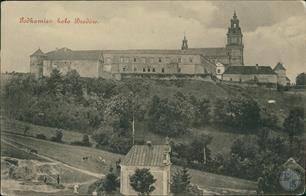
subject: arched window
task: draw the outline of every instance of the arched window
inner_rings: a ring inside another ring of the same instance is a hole
[[[154,67],[152,71],[155,72],[155,68]]]
[[[150,68],[148,68],[148,72],[150,72]]]
[[[134,62],[138,61],[137,60],[134,56]]]
[[[162,62],[162,60],[160,56],[159,58],[159,62]]]
[[[146,72],[145,68],[143,68],[143,72]]]
[[[164,68],[162,68],[162,73],[164,73]]]

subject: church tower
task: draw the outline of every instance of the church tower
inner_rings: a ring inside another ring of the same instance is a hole
[[[187,40],[185,35],[184,34],[184,39],[182,40],[182,44],[181,49],[183,50],[187,50],[188,48],[188,40]]]
[[[229,64],[232,66],[244,65],[243,54],[243,49],[244,47],[242,37],[243,37],[241,29],[239,25],[239,20],[236,14],[236,12],[235,11],[232,20],[231,18],[231,23],[229,29],[228,27],[227,39],[227,43],[226,48],[229,55]]]

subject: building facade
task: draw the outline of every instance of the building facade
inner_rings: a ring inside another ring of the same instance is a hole
[[[201,74],[216,74],[216,63],[221,63],[226,66],[239,66],[243,65],[243,48],[242,33],[236,13],[234,13],[227,34],[227,43],[225,47],[217,48],[189,48],[186,36],[184,36],[180,50],[153,50],[149,49],[139,50],[72,50],[67,48],[63,48],[44,53],[39,49],[30,56],[30,72],[37,77],[49,76],[53,69],[58,69],[64,74],[71,70],[75,70],[83,77],[99,77],[120,79],[123,74],[145,74],[149,75],[154,74],[166,74],[170,75],[177,74],[186,74],[190,75]]]
[[[221,75],[217,76],[220,80],[234,82],[245,83],[249,83],[266,84],[272,86],[277,87],[277,85],[286,86],[290,85],[290,81],[288,77],[286,75],[286,70],[282,64],[278,63],[273,70],[270,66],[259,66],[257,63],[256,66],[232,66],[227,68]],[[222,71],[224,67],[224,66],[221,65],[217,66],[217,73],[218,69]]]
[[[134,145],[125,157],[120,165],[121,166],[120,181],[120,193],[123,195],[139,195],[133,189],[130,185],[130,176],[134,175],[136,168],[141,169],[145,168],[150,170],[149,171],[154,177],[157,181],[152,185],[155,187],[154,191],[149,194],[152,195],[157,195],[161,196],[170,194],[170,169],[171,165],[170,158],[170,152],[171,150],[169,145],[153,145],[149,142],[145,145]]]
[[[286,86],[290,85],[290,80],[286,75],[286,70],[283,64],[279,62],[278,62],[276,66],[275,66],[273,70],[277,75],[277,83],[282,86]]]

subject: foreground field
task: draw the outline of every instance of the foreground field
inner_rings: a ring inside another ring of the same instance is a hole
[[[33,149],[37,149],[38,153],[52,158],[75,167],[97,173],[106,173],[111,165],[114,166],[116,160],[123,157],[120,155],[103,151],[91,148],[74,146],[46,141],[28,137],[13,135],[15,134],[4,134],[3,137],[6,141],[14,142],[18,143]],[[218,191],[218,192],[222,189],[227,189],[227,191],[231,190],[237,193],[242,193],[244,190],[251,194],[256,188],[256,183],[250,181],[229,177],[194,170],[190,170],[190,174],[192,175],[192,183],[198,184],[202,188],[206,190]],[[94,158],[99,156],[103,157],[106,161],[105,164],[100,163]],[[84,156],[91,156],[87,161],[83,161],[82,158]],[[177,169],[174,165],[173,170]]]

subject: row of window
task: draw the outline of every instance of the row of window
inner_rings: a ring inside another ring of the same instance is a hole
[[[152,68],[144,68],[143,67],[142,72],[156,72],[156,69],[154,68],[150,69]],[[127,71],[125,66],[124,68],[123,66],[122,70],[123,72]],[[164,73],[165,71],[164,67],[163,69],[162,67],[161,72]],[[181,68],[178,68],[178,72],[180,73],[181,72]],[[137,68],[134,68],[134,72],[137,72]]]
[[[131,62],[138,63],[152,63],[156,62],[163,63],[163,62],[170,63],[171,60],[170,57],[160,57],[153,59],[155,58],[150,58],[147,60],[146,58],[142,57],[132,57],[134,58],[126,57],[120,57],[120,62],[123,63],[127,63]],[[177,61],[178,63],[182,63],[182,59],[181,57],[177,57]],[[111,58],[107,58],[106,61],[106,63],[111,63],[112,61],[112,59]],[[191,63],[193,62],[193,58],[191,57],[188,58],[189,62]]]

